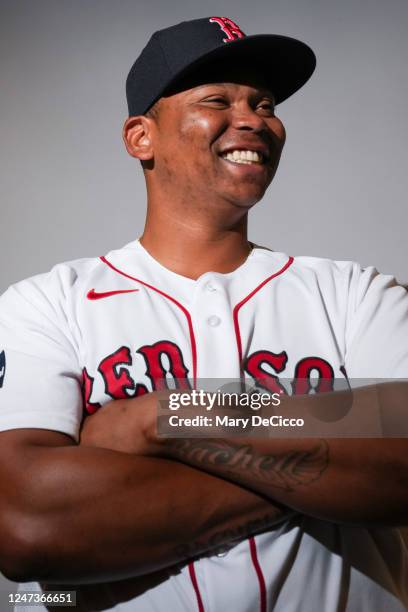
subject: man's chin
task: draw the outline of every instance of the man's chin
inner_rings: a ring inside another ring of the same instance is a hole
[[[225,199],[231,204],[238,208],[249,210],[260,201],[263,197],[266,191],[267,187],[263,186],[262,187],[253,185],[251,189],[235,190],[225,195]]]

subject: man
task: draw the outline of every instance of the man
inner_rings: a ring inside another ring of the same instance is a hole
[[[343,378],[405,378],[408,371],[408,296],[394,280],[352,263],[292,257],[252,245],[247,239],[247,211],[262,198],[276,171],[286,134],[274,108],[305,83],[314,70],[314,53],[301,42],[278,36],[246,37],[235,22],[220,16],[185,22],[154,34],[128,75],[127,92],[130,115],[123,128],[127,151],[142,163],[147,189],[147,218],[142,238],[104,257],[68,263],[9,288],[0,303],[1,338],[4,349],[2,371],[0,477],[4,494],[0,511],[1,569],[13,579],[46,583],[48,589],[75,584],[84,609],[199,611],[403,611],[408,604],[406,553],[396,527],[408,522],[406,440],[330,440],[290,439],[238,441],[159,441],[155,425],[158,392],[164,388],[190,391],[200,378],[260,381],[266,389],[284,394],[279,377],[311,383]],[[375,390],[380,408],[406,407],[407,391],[403,383]],[[372,389],[356,391],[357,405],[372,405]],[[83,398],[86,418],[80,432]],[[319,397],[308,397],[312,410]],[[85,585],[102,582],[106,588]]]

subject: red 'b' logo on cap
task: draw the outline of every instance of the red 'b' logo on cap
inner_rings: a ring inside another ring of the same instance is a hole
[[[245,37],[245,35],[237,24],[230,19],[225,17],[212,17],[208,20],[211,22],[214,22],[218,24],[223,32],[228,36],[222,40],[224,43],[229,42],[241,38]]]

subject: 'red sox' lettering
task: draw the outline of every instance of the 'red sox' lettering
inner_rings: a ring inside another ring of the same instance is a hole
[[[160,341],[150,346],[146,345],[140,348],[137,352],[143,356],[146,364],[146,374],[151,380],[153,390],[159,390],[167,387],[166,380],[166,370],[163,364],[163,356],[166,356],[169,362],[169,367],[168,371],[173,377],[177,387],[183,389],[189,389],[190,387],[187,377],[188,370],[184,363],[182,353],[179,347],[175,343],[168,341]]]
[[[284,351],[278,354],[264,350],[254,352],[247,358],[244,370],[257,382],[257,385],[273,393],[286,393],[285,389],[280,385],[278,377],[266,371],[263,366],[270,366],[277,374],[282,372],[285,369],[288,358],[287,353]]]
[[[85,409],[88,414],[93,414],[101,407],[101,403],[92,403],[90,398],[91,398],[93,388],[94,378],[89,375],[87,371],[86,367],[84,367],[82,372],[83,376],[83,382],[82,380],[83,388],[83,394]]]
[[[334,372],[332,366],[324,359],[317,357],[308,357],[299,361],[296,366],[294,380],[292,386],[294,394],[308,394],[312,388],[317,392],[328,392],[333,391]],[[319,376],[318,377],[315,385],[312,385],[311,376],[312,371],[317,371]]]
[[[191,386],[188,378],[189,370],[185,364],[181,348],[175,343],[167,340],[163,340],[150,345],[144,345],[135,352],[142,356],[146,365],[145,374],[150,379],[151,387],[150,391],[145,384],[135,382],[130,372],[133,362],[130,347],[123,346],[103,359],[98,366],[98,370],[104,382],[105,394],[114,399],[123,399],[140,396],[149,392],[173,387],[188,390]],[[286,351],[275,353],[265,350],[259,350],[249,355],[244,364],[244,371],[257,382],[257,385],[273,393],[287,394],[286,390],[281,384],[278,377],[286,368],[288,357]],[[323,358],[312,356],[301,359],[297,364],[292,384],[293,394],[308,394],[312,389],[316,392],[325,392],[333,390],[334,374],[333,367]],[[100,403],[91,401],[94,385],[94,379],[84,367],[83,372],[83,393],[86,413],[92,414],[102,407]],[[318,373],[314,379],[310,378],[313,372]],[[170,378],[173,385],[168,385]]]
[[[132,365],[131,351],[127,346],[122,346],[116,351],[102,360],[97,370],[102,374],[105,385],[105,393],[114,399],[126,399],[130,395],[126,392],[135,390],[135,384],[128,371],[125,367],[117,367],[121,365]]]

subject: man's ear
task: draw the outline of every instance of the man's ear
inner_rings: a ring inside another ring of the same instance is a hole
[[[125,122],[122,134],[127,151],[130,155],[142,161],[151,160],[153,156],[151,120],[142,115],[129,117]]]

